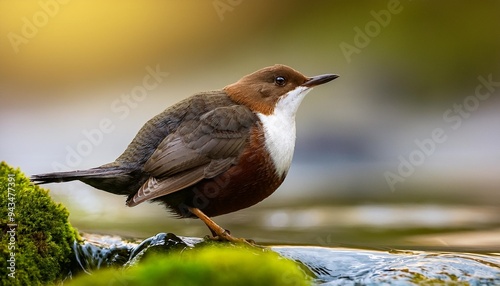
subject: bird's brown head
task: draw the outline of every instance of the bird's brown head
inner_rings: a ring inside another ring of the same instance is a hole
[[[330,81],[338,77],[338,75],[328,74],[312,77],[307,77],[295,70],[285,65],[276,65],[264,68],[243,77],[237,82],[227,86],[224,89],[230,98],[237,103],[246,105],[252,110],[267,115],[273,114],[277,102],[284,97],[291,96],[305,95],[305,93],[313,87]],[[303,97],[299,97],[297,107]]]

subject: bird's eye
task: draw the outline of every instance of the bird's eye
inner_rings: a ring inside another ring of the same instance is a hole
[[[276,79],[274,80],[276,85],[280,86],[284,86],[286,83],[286,79],[282,76],[278,76],[274,78]]]

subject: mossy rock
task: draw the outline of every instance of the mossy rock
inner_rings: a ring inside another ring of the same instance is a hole
[[[0,260],[0,285],[34,285],[59,283],[66,277],[69,272],[71,260],[72,246],[78,234],[68,221],[69,212],[60,204],[54,203],[46,190],[32,184],[28,178],[19,170],[9,166],[4,162],[0,162],[0,225],[2,229],[0,240],[0,252],[5,259]]]
[[[110,268],[97,271],[90,275],[77,277],[68,285],[146,285],[253,285],[310,285],[311,281],[304,271],[293,261],[284,258],[269,250],[251,249],[244,247],[234,247],[228,245],[224,246],[207,246],[184,250],[180,252],[176,251],[166,254],[154,254],[147,257],[140,263],[123,270]]]

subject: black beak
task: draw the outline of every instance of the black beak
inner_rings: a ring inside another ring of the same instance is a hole
[[[322,75],[311,77],[304,83],[301,85],[307,87],[312,87],[326,83],[331,81],[339,77],[338,75],[332,74],[324,74],[326,75]]]

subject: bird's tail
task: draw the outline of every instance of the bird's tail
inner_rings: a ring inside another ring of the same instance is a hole
[[[40,184],[64,182],[76,180],[82,180],[97,178],[102,178],[100,179],[108,178],[112,178],[116,176],[123,175],[124,171],[122,168],[116,167],[99,167],[86,170],[71,171],[61,172],[57,172],[35,175],[31,176],[30,180],[36,184]]]

